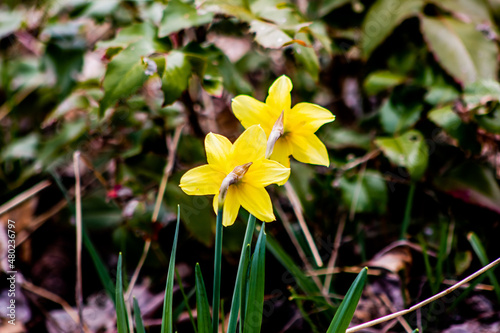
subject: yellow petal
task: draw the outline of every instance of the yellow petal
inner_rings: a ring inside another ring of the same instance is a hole
[[[265,153],[267,140],[264,130],[258,125],[253,125],[244,131],[235,142],[231,150],[231,154],[232,168],[250,162],[254,163],[265,157]],[[250,170],[253,166],[250,166]]]
[[[222,222],[223,226],[229,226],[233,224],[238,214],[240,206],[240,203],[238,199],[238,192],[236,186],[230,186],[227,193],[223,208],[223,218]],[[214,196],[213,205],[214,211],[218,214],[218,193]]]
[[[289,156],[292,155],[292,150],[287,138],[288,137],[282,137],[278,139],[278,140],[275,144],[273,151],[273,152],[270,157],[270,159],[278,162],[285,167],[288,168],[290,167],[290,160]]]
[[[290,93],[293,87],[291,80],[286,76],[282,75],[273,83],[269,89],[269,94],[266,100],[266,104],[269,106],[273,113],[272,117],[275,122],[283,110],[286,114],[290,110],[291,104],[291,97]]]
[[[259,125],[259,123],[266,133],[266,136],[268,136],[274,124],[272,111],[270,109],[266,104],[262,102],[257,100],[252,97],[244,95],[240,95],[233,98],[231,107],[236,118],[240,121],[244,128],[248,128],[253,125]]]
[[[209,164],[216,169],[227,174],[232,170],[228,170],[228,162],[231,149],[232,145],[230,141],[225,137],[219,134],[209,133],[205,139],[205,147],[207,156],[207,160]]]
[[[330,164],[327,150],[323,143],[319,140],[315,134],[309,134],[303,135],[296,133],[291,133],[290,138],[290,143],[292,147],[293,152],[292,154],[294,158],[301,162],[326,166]]]
[[[192,169],[186,172],[182,177],[179,185],[184,192],[189,195],[205,195],[218,193],[220,187],[225,175],[211,166],[209,165],[203,165]]]
[[[328,110],[318,105],[304,102],[295,105],[285,117],[285,132],[299,132],[301,133],[305,132],[314,133],[323,125],[335,120],[335,116]]]
[[[271,200],[268,193],[263,187],[255,187],[249,184],[240,183],[237,187],[239,200],[244,209],[246,209],[249,213],[253,215],[258,219],[265,222],[270,222],[275,220]]]
[[[252,166],[245,175],[242,180],[243,183],[247,183],[254,186],[259,187],[264,187],[273,184],[283,185],[288,180],[290,173],[290,169],[285,167],[276,161],[264,159],[262,162]]]

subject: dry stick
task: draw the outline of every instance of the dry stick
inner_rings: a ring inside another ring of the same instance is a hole
[[[167,138],[167,145],[169,149],[168,161],[164,169],[164,171],[156,201],[152,218],[152,222],[156,222],[157,220],[161,204],[165,192],[168,179],[173,169],[177,147],[184,124],[180,124],[176,129],[172,139],[171,139],[169,143]]]
[[[342,171],[346,171],[351,169],[361,164],[364,164],[371,159],[374,158],[380,154],[380,150],[376,148],[376,150],[370,152],[365,155],[350,162],[344,165],[341,169]]]
[[[355,326],[346,330],[346,333],[356,332],[362,329],[373,326],[386,321],[405,315],[422,307],[446,295],[459,288],[459,287],[487,271],[499,263],[500,263],[500,258],[497,259],[481,269],[464,279],[459,282],[453,286],[433,296],[413,306],[408,309],[402,310],[392,314],[376,319],[360,325]]]
[[[75,295],[77,308],[80,321],[80,331],[84,332],[83,331],[83,312],[82,307],[83,303],[82,288],[82,269],[81,265],[82,247],[82,226],[81,203],[80,169],[79,168],[80,152],[76,151],[73,156],[75,179],[75,189],[76,211],[76,264],[77,268],[76,279],[76,286]]]
[[[340,219],[335,238],[333,247],[332,254],[327,265],[327,269],[334,269],[342,237],[343,231],[345,226],[346,216],[344,213]],[[323,287],[323,294],[329,293],[330,288],[333,275],[330,274],[325,276],[325,279]]]
[[[282,222],[285,227],[286,232],[287,232],[301,259],[307,271],[313,270],[313,268],[309,262],[305,253],[300,245],[298,240],[293,232],[291,225],[278,200],[274,200],[274,206]],[[312,276],[313,280],[318,287],[320,291],[322,288],[321,282],[318,276]],[[328,303],[330,301],[326,298]]]
[[[89,170],[93,172],[94,175],[104,187],[107,190],[111,189],[110,188],[109,184],[99,171],[97,170],[96,169],[93,164],[88,158],[83,155],[80,156],[80,157],[82,161]]]
[[[43,288],[36,286],[31,283],[27,281],[23,281],[21,285],[22,288],[32,293],[42,297],[60,305],[73,320],[75,323],[80,324],[78,313],[62,298],[58,295],[51,292]]]
[[[23,192],[16,196],[12,199],[0,206],[0,215],[1,215],[8,211],[19,204],[28,199],[47,187],[51,185],[51,182],[47,180],[44,180],[31,188]]]
[[[297,217],[300,226],[303,232],[307,242],[310,248],[317,266],[322,268],[323,262],[319,254],[318,250],[311,234],[308,228],[303,215],[303,209],[299,199],[297,195],[290,182],[286,182],[284,186],[289,200],[291,202],[294,212]]]
[[[394,307],[394,306],[390,300],[385,294],[382,294],[379,296],[378,297],[391,312],[395,312],[396,310]],[[410,333],[414,331],[413,330],[405,319],[401,317],[398,317],[397,320],[406,331],[406,332]]]

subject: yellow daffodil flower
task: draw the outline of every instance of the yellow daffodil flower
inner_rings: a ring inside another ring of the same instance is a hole
[[[278,133],[274,139],[278,137],[270,158],[288,167],[290,166],[289,157],[291,155],[300,162],[327,166],[330,164],[328,154],[325,146],[318,138],[315,133],[321,126],[334,120],[335,116],[328,110],[318,105],[310,103],[300,103],[291,108],[291,98],[292,82],[287,76],[283,75],[274,82],[269,89],[269,94],[264,103],[246,95],[240,95],[235,97],[232,102],[232,108],[235,115],[246,129],[255,124],[260,124],[269,138],[273,131]]]
[[[183,191],[190,195],[215,195],[213,205],[217,214],[219,206],[219,197],[223,197],[223,214],[222,225],[228,226],[233,224],[241,206],[261,221],[269,222],[275,220],[270,197],[264,187],[273,184],[283,185],[289,177],[290,169],[275,161],[265,159],[266,141],[266,135],[262,127],[257,125],[248,127],[233,144],[225,137],[221,135],[210,133],[205,137],[205,146],[208,164],[191,169],[182,176],[180,186]]]

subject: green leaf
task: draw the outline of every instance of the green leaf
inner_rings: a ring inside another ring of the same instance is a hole
[[[152,24],[145,22],[141,23],[134,24],[127,26],[120,30],[118,32],[114,38],[106,41],[101,41],[96,44],[97,48],[101,49],[116,48],[122,49],[126,48],[132,44],[141,41],[145,43],[149,44],[149,49],[156,49],[156,51],[166,51],[166,46],[158,41],[156,36],[157,30]]]
[[[357,174],[352,177],[347,177],[345,174],[340,180],[340,186],[342,193],[342,200],[344,204],[348,209],[354,206],[354,211],[357,213],[367,213],[369,212],[381,214],[385,213],[388,199],[387,188],[385,181],[381,173],[376,170],[367,170],[361,174]]]
[[[117,329],[118,333],[129,333],[128,317],[124,297],[123,291],[122,272],[122,255],[120,251],[117,268],[117,273],[115,293],[116,314],[117,318]]]
[[[175,271],[175,260],[178,237],[179,228],[180,222],[180,206],[178,206],[177,213],[177,220],[174,238],[172,245],[172,247],[169,265],[166,286],[162,318],[161,331],[163,333],[173,333],[173,318],[172,314],[173,310],[173,291]]]
[[[91,241],[85,229],[84,228],[82,234],[83,242],[85,247],[89,253],[93,262],[97,272],[100,280],[106,292],[115,305],[116,307],[115,290],[115,285],[114,285],[107,269]]]
[[[23,18],[23,13],[19,11],[0,11],[0,39],[11,34],[20,28]]]
[[[496,81],[492,80],[478,80],[465,86],[464,91],[463,99],[466,104],[468,109],[475,108],[484,104],[491,101],[500,101],[500,83]]]
[[[345,296],[336,312],[334,317],[326,333],[338,333],[346,331],[351,321],[360,298],[362,294],[363,289],[367,279],[367,273],[368,269],[366,266],[358,275]]]
[[[108,66],[103,83],[104,92],[104,96],[100,103],[100,112],[102,116],[105,110],[114,104],[118,99],[130,96],[134,93],[141,87],[148,77],[146,73],[148,66],[141,57],[155,51],[148,42],[142,40],[132,44],[115,56]]]
[[[430,120],[442,128],[452,137],[458,140],[459,145],[463,148],[474,151],[479,151],[480,147],[476,139],[477,135],[477,130],[475,125],[463,123],[460,118],[453,110],[453,105],[448,105],[441,108],[430,110],[427,116]]]
[[[370,8],[367,13],[363,22],[362,27],[363,34],[362,45],[363,54],[367,57],[375,50],[378,45],[382,43],[401,22],[410,17],[418,14],[422,11],[423,5],[423,0],[417,0],[395,1],[393,0],[377,0]]]
[[[496,134],[500,134],[500,108],[497,106],[494,110],[486,114],[482,115],[476,115],[475,118],[477,122],[480,126],[488,131],[488,132]]]
[[[482,33],[476,29],[475,25],[466,23],[450,18],[431,18],[423,15],[421,22],[421,28],[425,39],[429,47],[442,67],[458,81],[463,84],[468,84],[480,79],[496,79],[498,66],[498,50],[494,41],[489,39]]]
[[[275,24],[266,22],[259,20],[254,20],[250,22],[250,31],[256,34],[255,37],[256,42],[263,46],[263,47],[277,49],[281,48],[283,45],[292,41],[292,38],[282,30]]]
[[[210,23],[213,18],[213,13],[203,13],[197,10],[194,5],[177,0],[170,0],[165,8],[159,30],[159,36],[164,37],[169,35],[174,32],[184,29]]]
[[[380,117],[380,121],[384,130],[388,133],[392,134],[404,131],[408,129],[416,123],[420,119],[420,115],[424,107],[417,101],[413,101],[409,100],[405,102],[398,102],[392,97],[398,93],[394,92],[390,99],[387,100],[381,107],[379,111]]]
[[[198,7],[214,13],[224,14],[230,16],[234,16],[241,20],[248,22],[252,20],[257,18],[257,16],[251,12],[249,6],[248,1],[244,0],[196,0],[196,6]]]
[[[243,332],[243,329],[245,322],[247,308],[247,304],[249,297],[249,283],[248,285],[249,278],[251,259],[252,258],[251,253],[251,246],[249,243],[244,249],[244,255],[242,265],[242,269],[240,277],[239,275],[240,281],[238,282],[240,289],[239,287],[240,303],[240,332]],[[228,333],[230,333],[229,330],[228,328]],[[237,310],[236,312],[237,316]]]
[[[468,203],[485,207],[494,211],[500,214],[500,189],[494,176],[490,169],[473,162],[466,162],[457,166],[446,172],[443,176],[435,178],[434,183],[437,188],[451,195]]]
[[[245,318],[246,318],[245,324],[243,332],[246,333],[259,333],[261,329],[264,299],[265,271],[265,252],[266,242],[265,225],[263,222],[261,229],[256,245],[252,260],[249,279],[248,282],[248,294]]]
[[[196,293],[197,315],[197,323],[198,333],[210,333],[211,329],[211,318],[209,304],[204,282],[199,263],[197,263],[195,267],[195,275]]]
[[[14,159],[31,159],[35,158],[36,154],[40,141],[40,137],[37,132],[33,132],[25,136],[12,141],[7,145],[3,147],[1,154],[1,160]]]
[[[485,249],[481,241],[474,232],[470,232],[467,237],[474,251],[478,257],[482,265],[485,266],[489,264],[490,262]],[[493,285],[498,300],[500,301],[500,285],[494,273],[493,268],[485,273],[488,277],[490,281]]]
[[[137,333],[145,333],[145,330],[141,314],[139,306],[137,301],[135,297],[133,299],[134,314],[136,330]]]
[[[298,63],[302,64],[307,72],[310,74],[314,81],[318,82],[319,76],[320,66],[318,57],[314,49],[310,47],[303,46],[295,42],[293,45],[294,52],[294,56]]]
[[[393,87],[402,83],[406,80],[406,76],[402,75],[389,71],[385,70],[381,70],[370,73],[364,82],[364,86],[365,92],[369,95],[375,95],[383,91],[385,91]]]
[[[474,0],[431,0],[434,4],[444,9],[453,13],[455,17],[458,17],[465,22],[483,23],[487,22],[490,23],[494,22],[491,16],[489,7],[487,1],[481,0],[478,1]]]
[[[394,164],[405,167],[413,180],[418,180],[422,177],[426,170],[428,162],[428,149],[423,136],[418,130],[410,130],[402,135],[394,138],[379,138],[375,140],[376,145],[380,148],[386,157]]]
[[[322,17],[329,13],[335,9],[352,2],[352,0],[325,0],[323,1],[310,1],[308,2],[309,6],[308,8],[308,12],[310,16],[315,16]]]
[[[187,89],[190,77],[191,77],[191,65],[184,53],[176,50],[170,52],[167,56],[166,66],[165,71],[162,77],[162,90],[164,94],[164,105],[170,105],[180,97],[183,91]]]
[[[326,131],[326,135],[322,139],[326,146],[333,149],[356,148],[369,150],[371,145],[371,136],[368,134],[358,132],[354,130],[343,127],[334,128],[332,125],[323,131]]]

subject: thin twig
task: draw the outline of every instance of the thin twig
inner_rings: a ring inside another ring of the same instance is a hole
[[[394,306],[390,300],[385,294],[382,294],[378,296],[378,297],[391,312],[395,312],[396,310],[394,307]],[[407,333],[411,333],[413,330],[405,319],[401,317],[398,317],[397,320],[406,331]]]
[[[157,220],[161,205],[164,195],[169,177],[173,169],[177,147],[184,124],[180,124],[176,129],[172,139],[171,138],[170,143],[167,138],[167,145],[169,150],[167,163],[164,169],[164,171],[157,197],[152,218],[152,222],[156,222]]]
[[[316,245],[312,236],[305,221],[303,214],[303,209],[299,199],[297,195],[290,182],[286,182],[284,186],[288,197],[292,205],[292,207],[297,218],[300,226],[303,232],[307,242],[310,248],[317,266],[321,267],[324,265]]]
[[[107,190],[111,189],[110,188],[109,184],[99,171],[95,168],[92,162],[88,158],[83,155],[79,155],[81,160],[89,170],[93,172],[94,175],[104,187]]]
[[[82,223],[81,200],[80,172],[79,166],[80,156],[80,152],[76,151],[73,156],[75,179],[75,190],[76,212],[76,264],[77,268],[76,279],[76,288],[75,295],[77,308],[80,321],[80,329],[83,333],[83,312],[82,305],[83,307],[82,284],[82,269],[81,265],[82,249]]]
[[[446,295],[459,288],[459,287],[473,279],[487,271],[499,263],[500,263],[500,258],[497,258],[496,260],[485,266],[471,275],[449,288],[419,303],[413,306],[408,309],[402,310],[386,316],[376,319],[360,325],[355,326],[346,330],[346,333],[356,332],[362,329],[373,326],[409,313],[418,309]]]
[[[42,297],[60,305],[66,312],[75,323],[80,324],[78,313],[62,298],[58,295],[51,292],[43,288],[34,285],[28,281],[22,281],[21,287],[26,290],[32,293]]]
[[[125,294],[125,300],[128,300],[131,294],[136,283],[141,269],[144,263],[149,251],[151,245],[151,241],[150,239],[146,239],[144,246],[143,252],[139,261],[132,277],[128,286],[127,290]]]
[[[0,215],[2,215],[6,212],[33,196],[44,189],[51,185],[51,182],[47,180],[44,180],[31,188],[21,193],[2,205],[1,207],[0,205]]]
[[[376,149],[359,158],[356,159],[344,165],[341,169],[342,171],[346,171],[351,169],[361,164],[363,164],[379,155],[380,153],[380,149]]]
[[[281,221],[282,221],[286,231],[289,236],[299,255],[303,263],[306,270],[313,270],[313,268],[308,260],[306,255],[294,233],[292,227],[288,218],[282,208],[278,200],[274,200],[274,206],[276,210]],[[317,285],[319,290],[323,289],[322,288],[321,282],[318,276],[312,276],[313,281]],[[323,296],[328,296],[324,294]]]
[[[346,220],[346,214],[343,214],[340,219],[335,238],[334,242],[331,256],[327,265],[327,269],[334,269],[338,253]],[[330,274],[325,276],[325,279],[323,287],[323,294],[329,293],[330,288],[333,275]]]

